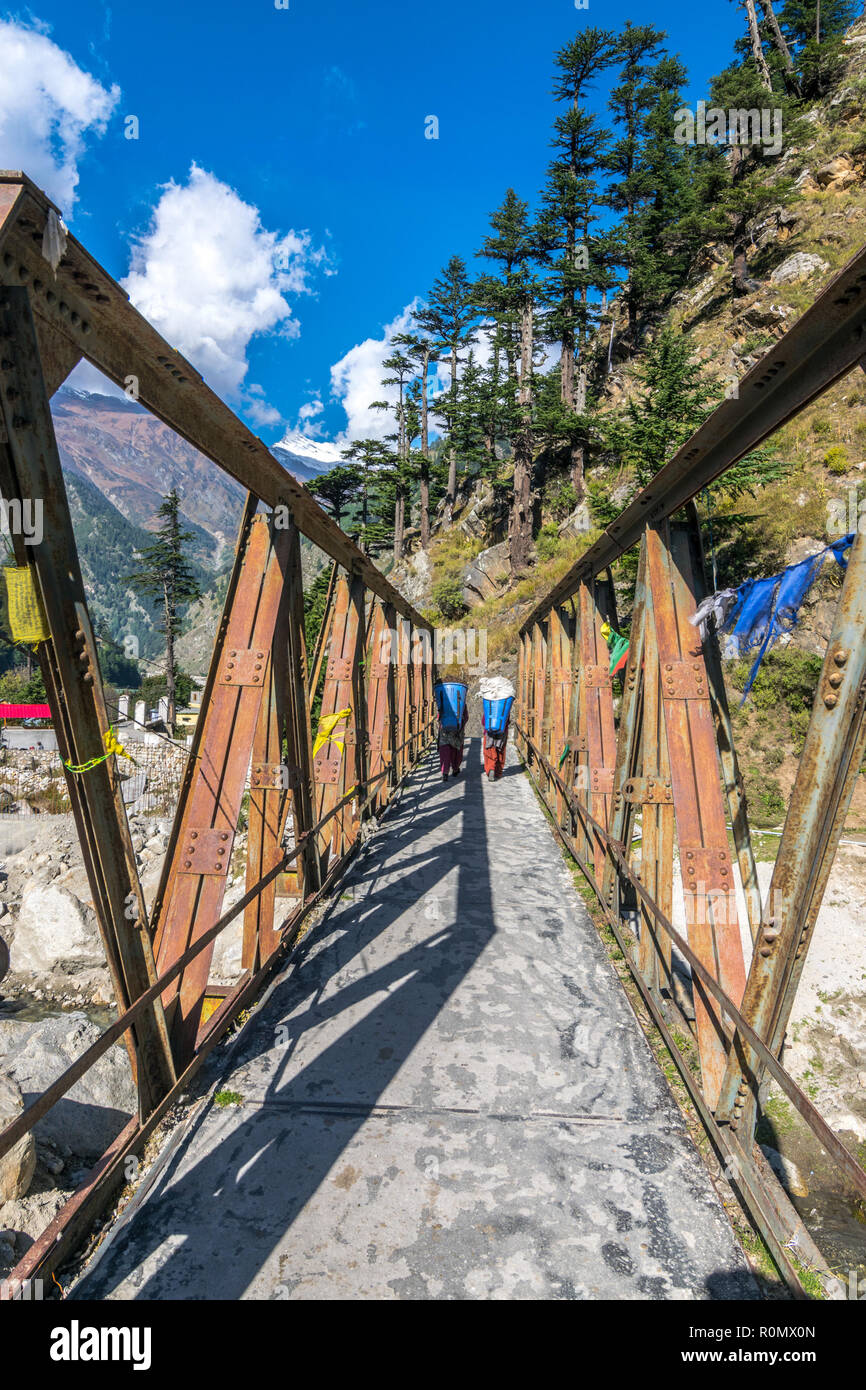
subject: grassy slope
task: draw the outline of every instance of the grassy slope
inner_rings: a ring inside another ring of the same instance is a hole
[[[761,288],[752,296],[735,300],[729,294],[730,265],[726,248],[708,247],[704,262],[674,303],[668,320],[686,335],[707,377],[726,385],[765,353],[866,240],[866,186],[861,176],[850,188],[821,187],[815,175],[832,160],[844,159],[862,175],[866,160],[866,42],[851,44],[848,72],[838,91],[849,94],[808,121],[799,154],[805,167],[797,197],[786,213],[786,223],[766,234],[767,216],[755,225],[750,267]],[[732,498],[716,487],[711,505],[723,583],[736,582],[747,574],[769,574],[817,549],[839,533],[828,529],[828,506],[834,499],[845,502],[852,487],[866,496],[866,375],[851,374],[776,434],[772,444],[790,469],[784,479],[745,497]],[[841,577],[829,571],[814,591],[791,649],[777,651],[742,713],[734,714],[740,748],[750,750],[743,769],[755,819],[771,826],[782,822],[820,665],[815,658],[823,650]],[[517,633],[525,614],[599,534],[560,540],[545,497],[553,494],[561,481],[554,475],[542,491],[543,528],[530,575],[474,609],[461,620],[466,625],[488,628],[488,659],[510,665],[515,658]],[[461,532],[458,525],[436,535],[431,550],[434,592],[443,581],[452,585],[477,554],[499,536],[472,541]],[[827,266],[804,282],[772,284],[771,272],[798,251],[820,256]],[[605,409],[619,410],[633,390],[639,358],[633,358],[610,379]],[[593,465],[590,479],[609,495],[629,479],[615,460],[600,460]],[[617,587],[624,624],[629,616],[632,563],[618,566]],[[848,826],[866,826],[866,791],[861,784],[856,793]],[[738,706],[744,670],[728,668],[732,707]],[[866,40],[866,20],[852,28],[850,38]],[[786,314],[768,327],[759,323],[778,309]],[[451,612],[439,613],[434,604],[429,611],[441,621],[454,622]]]

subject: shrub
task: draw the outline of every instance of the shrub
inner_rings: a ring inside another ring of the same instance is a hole
[[[821,658],[793,646],[772,650],[762,661],[748,700],[759,710],[769,710],[784,705],[790,713],[811,709],[822,665]],[[732,663],[728,670],[729,679],[736,689],[743,691],[752,663],[749,659]]]
[[[787,805],[780,786],[776,779],[765,774],[754,765],[747,769],[746,777],[747,785],[747,795],[750,817],[756,826],[774,826],[784,817]]]
[[[444,577],[434,584],[432,591],[432,596],[439,612],[445,618],[457,619],[463,616],[467,611],[467,606],[464,599],[461,581],[457,574]]]
[[[564,520],[575,508],[578,499],[571,481],[564,481],[554,488],[550,488],[546,499],[553,515],[558,520]]]
[[[561,540],[556,523],[552,521],[543,524],[536,538],[535,544],[538,557],[543,561],[552,560],[558,552],[561,544]]]
[[[847,450],[842,445],[834,445],[829,448],[824,457],[824,464],[830,473],[837,475],[847,472],[849,465]]]
[[[831,433],[832,426],[830,421],[825,417],[817,414],[813,419],[811,424],[812,432],[821,437],[825,437]]]

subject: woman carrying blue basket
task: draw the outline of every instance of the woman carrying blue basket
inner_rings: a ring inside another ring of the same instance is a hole
[[[483,703],[484,753],[484,769],[489,780],[499,780],[504,771],[510,714],[515,694],[513,685],[504,677],[491,677],[480,682],[480,691]]]
[[[449,775],[459,776],[464,748],[464,732],[468,714],[467,705],[467,686],[463,681],[440,681],[433,687],[439,720],[438,742],[442,780],[447,782]]]

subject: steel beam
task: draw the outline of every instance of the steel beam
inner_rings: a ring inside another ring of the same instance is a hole
[[[858,533],[852,546],[842,593],[838,602],[810,722],[789,806],[742,1006],[742,1013],[775,1056],[780,1052],[818,914],[866,747],[866,534]],[[737,1037],[725,1075],[717,1116],[749,1140],[755,1119],[757,1086],[763,1071],[752,1050]]]
[[[606,528],[603,536],[573,566],[526,618],[522,630],[529,630],[553,607],[562,603],[584,582],[596,575],[639,541],[646,526],[670,516],[733,464],[759,446],[783,424],[860,363],[866,353],[866,247],[833,278],[812,305],[740,381],[737,396],[724,401],[618,517]]]
[[[35,315],[65,343],[68,360],[78,353],[122,387],[132,373],[137,379],[140,403],[269,506],[288,504],[300,529],[321,549],[348,570],[355,570],[372,592],[394,604],[396,610],[422,627],[430,626],[315,501],[309,492],[277,461],[267,448],[204,382],[199,373],[132,306],[126,294],[71,234],[55,275],[42,256],[42,236],[51,202],[18,171],[0,171],[2,234],[0,246],[0,282],[30,287]]]
[[[647,529],[647,576],[651,595],[661,677],[661,691],[689,938],[698,957],[738,1005],[745,986],[745,971],[738,923],[734,881],[718,769],[718,755],[701,640],[688,618],[695,611],[695,582],[688,543],[681,531],[673,539],[667,522]],[[724,1021],[716,1003],[696,980],[694,984],[694,1002],[704,1093],[711,1109],[716,1107],[726,1063],[727,1039]]]
[[[180,828],[168,873],[171,889],[156,927],[155,945],[158,970],[165,971],[219,919],[263,695],[270,679],[271,657],[279,609],[285,589],[289,540],[286,530],[272,529],[265,514],[256,514],[250,522],[239,581],[234,594],[223,641],[217,643],[212,661],[209,704],[202,712],[203,734],[188,796],[179,810]],[[167,990],[163,1002],[171,1012],[170,1024],[176,1065],[184,1065],[194,1051],[212,951],[202,952]]]
[[[0,446],[0,487],[6,499],[33,499],[42,509],[42,537],[38,544],[26,545],[18,534],[12,537],[18,565],[29,565],[51,633],[50,641],[40,644],[40,659],[62,760],[79,767],[104,755],[103,735],[111,724],[106,708],[97,653],[84,590],[27,290],[23,288],[0,288],[0,372],[3,436]],[[121,1011],[136,1000],[156,978],[146,915],[120,784],[112,757],[79,774],[66,772],[69,795],[117,1003]],[[157,1005],[139,1018],[129,1043],[133,1068],[137,1073],[141,1114],[146,1117],[173,1083],[175,1076],[162,1008]]]
[[[616,736],[613,709],[609,651],[601,632],[603,620],[599,607],[595,583],[580,586],[577,597],[579,630],[580,682],[581,731],[586,737],[586,758],[583,766],[587,780],[582,792],[591,813],[602,825],[607,826],[609,822],[616,754]],[[596,876],[601,882],[604,866],[604,848],[596,842],[594,850]]]

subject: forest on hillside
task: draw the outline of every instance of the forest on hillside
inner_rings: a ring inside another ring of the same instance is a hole
[[[688,339],[667,321],[670,308],[710,245],[724,248],[728,263],[726,293],[734,302],[757,289],[749,264],[750,228],[768,207],[782,208],[795,197],[800,145],[814,109],[826,104],[845,67],[844,33],[860,10],[854,0],[742,0],[743,30],[729,62],[710,83],[706,99],[691,110],[682,99],[689,75],[661,29],[627,22],[619,33],[591,25],[553,55],[550,150],[539,149],[540,188],[507,190],[480,234],[473,261],[451,254],[431,286],[418,288],[419,308],[411,331],[394,337],[382,382],[390,399],[376,402],[391,426],[385,439],[356,439],[344,450],[344,460],[309,487],[366,551],[401,561],[410,542],[428,549],[435,522],[449,525],[458,490],[470,478],[487,477],[508,517],[508,562],[515,580],[530,566],[540,521],[533,491],[542,472],[555,517],[583,506],[596,525],[604,525],[695,430],[724,394],[723,375],[698,372]],[[638,355],[638,391],[617,410],[603,409],[605,384],[615,364]],[[783,467],[770,449],[748,458],[728,480],[735,490],[778,479]],[[621,470],[616,495],[592,477],[595,465],[615,460]],[[602,107],[599,87],[610,92]]]

